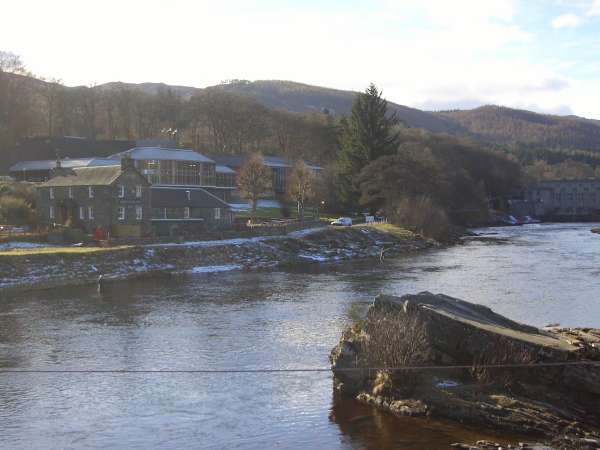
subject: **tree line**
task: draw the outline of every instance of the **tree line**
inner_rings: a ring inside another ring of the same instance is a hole
[[[109,139],[138,140],[164,138],[176,139],[178,145],[210,153],[215,152],[238,154],[258,151],[305,159],[322,163],[335,156],[336,124],[334,118],[327,114],[318,112],[302,114],[267,108],[251,97],[230,93],[216,87],[200,90],[186,98],[167,86],[160,87],[154,92],[147,92],[138,86],[121,84],[94,86],[67,87],[58,79],[45,80],[36,77],[27,70],[20,57],[9,52],[0,51],[0,149],[11,148],[24,139],[33,136],[79,136],[91,139]]]
[[[439,239],[447,237],[453,224],[464,224],[483,221],[495,199],[500,201],[521,187],[523,179],[522,169],[517,159],[504,152],[487,149],[471,141],[402,127],[395,115],[388,113],[386,100],[375,86],[371,85],[365,92],[358,95],[354,103],[350,117],[343,119],[340,138],[340,150],[331,187],[337,198],[336,203],[346,210],[364,210],[385,215],[394,222]]]

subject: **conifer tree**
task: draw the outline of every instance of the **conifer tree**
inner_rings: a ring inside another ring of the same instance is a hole
[[[364,93],[359,93],[354,101],[350,118],[342,119],[340,138],[340,152],[337,164],[339,179],[338,187],[340,199],[346,209],[357,208],[360,195],[356,182],[356,177],[365,166],[382,156],[395,154],[399,143],[399,134],[393,129],[399,122],[395,114],[387,115],[387,102],[375,85],[371,84]]]

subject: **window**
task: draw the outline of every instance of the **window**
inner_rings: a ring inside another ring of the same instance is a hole
[[[136,219],[138,220],[142,220],[143,218],[143,210],[142,206],[136,206]]]
[[[79,218],[82,220],[86,219],[85,218],[85,208],[82,206],[80,206],[79,209]]]
[[[49,217],[50,219],[54,219],[55,217],[55,210],[53,206],[50,206],[49,209]]]
[[[94,190],[93,186],[89,186],[88,188],[88,192],[89,198],[94,198]]]
[[[187,200],[190,201],[191,199],[191,192],[188,190],[185,191]]]
[[[220,220],[221,218],[221,209],[219,208],[215,208],[214,211],[214,219],[216,220]]]
[[[125,196],[125,186],[123,185],[119,185],[118,188],[118,197],[120,198],[124,198]]]
[[[72,187],[69,187],[68,190],[68,198],[71,199],[73,198],[73,191]]]
[[[142,196],[142,187],[141,185],[137,185],[136,188],[136,198],[141,198]]]
[[[92,206],[89,206],[88,209],[88,218],[89,220],[93,220],[94,218],[94,210]]]
[[[49,197],[50,199],[54,199],[55,198],[54,193],[54,188],[51,187],[49,190]]]
[[[118,220],[122,220],[121,221],[125,220],[125,208],[123,207],[118,207]]]
[[[184,207],[184,219],[189,219],[190,217],[190,208],[188,207]],[[189,192],[188,190],[187,192]]]

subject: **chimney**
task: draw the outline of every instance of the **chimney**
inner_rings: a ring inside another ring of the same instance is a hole
[[[129,155],[125,155],[121,160],[121,170],[124,171],[128,170],[136,168],[135,167],[135,162]]]
[[[70,175],[74,174],[73,169],[63,167],[60,158],[56,159],[55,167],[50,170],[50,178],[52,178],[56,176],[61,176]]]

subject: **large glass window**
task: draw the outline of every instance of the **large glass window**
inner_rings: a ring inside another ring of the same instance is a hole
[[[201,185],[201,164],[196,162],[186,161],[176,161],[176,171],[175,184],[182,185]]]

